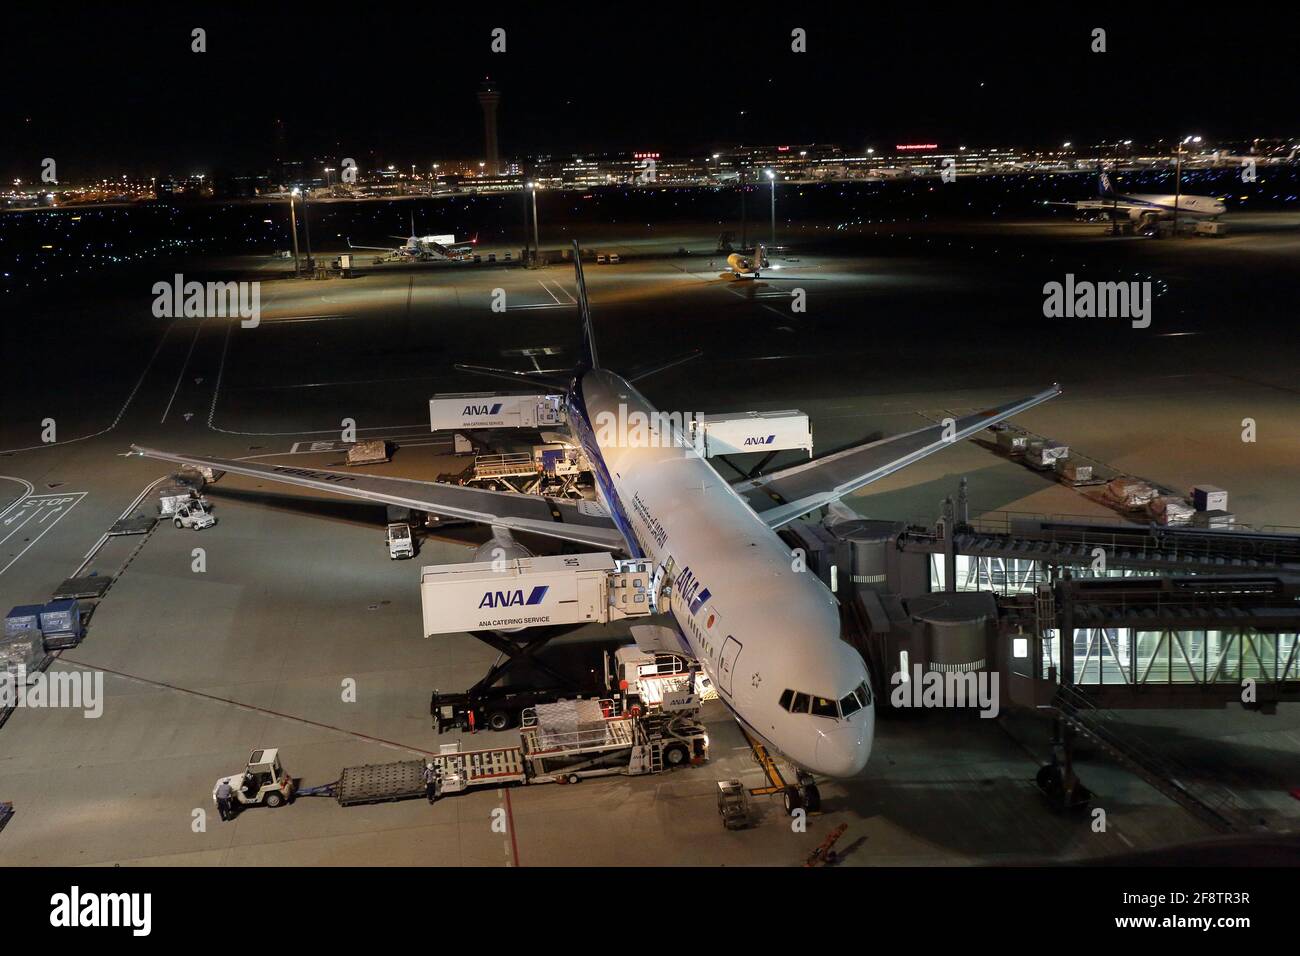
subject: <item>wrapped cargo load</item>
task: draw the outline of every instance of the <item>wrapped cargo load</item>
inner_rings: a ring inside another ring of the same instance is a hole
[[[197,481],[197,487],[200,491],[204,484],[216,483],[225,473],[206,465],[183,464],[177,473],[176,477],[186,483],[191,485]]]
[[[1009,427],[997,430],[996,439],[999,449],[1010,455],[1016,455],[1025,453],[1029,445],[1029,435],[1021,430]]]
[[[1054,463],[1055,472],[1068,482],[1087,482],[1093,480],[1093,466],[1072,458],[1058,458]]]
[[[1037,439],[1029,442],[1025,452],[1025,462],[1032,467],[1042,470],[1053,468],[1058,460],[1069,458],[1069,446],[1051,439]]]
[[[1214,529],[1229,529],[1235,526],[1235,515],[1226,511],[1217,510],[1213,511],[1197,511],[1193,517],[1193,524],[1199,527]]]
[[[178,508],[187,505],[197,505],[205,510],[210,510],[210,504],[190,485],[178,482],[163,485],[158,487],[159,503],[159,512],[162,517],[173,517]]]
[[[1149,513],[1159,523],[1165,525],[1180,525],[1188,523],[1195,514],[1195,510],[1183,499],[1172,496],[1155,496],[1148,504]]]
[[[372,464],[386,462],[390,460],[387,442],[382,440],[370,440],[353,443],[347,451],[346,465]]]
[[[604,711],[599,701],[591,699],[578,699],[538,705],[534,708],[537,720],[539,746],[543,749],[561,749],[572,746],[578,741],[603,742],[601,738],[606,725]]]
[[[14,680],[20,667],[25,670],[27,680],[31,680],[45,656],[43,637],[39,631],[29,630],[12,637],[0,638],[0,671],[5,671],[15,675]]]
[[[1148,483],[1140,479],[1131,477],[1120,477],[1107,482],[1105,494],[1110,501],[1130,510],[1138,510],[1146,507],[1149,502],[1157,495],[1157,490]]]

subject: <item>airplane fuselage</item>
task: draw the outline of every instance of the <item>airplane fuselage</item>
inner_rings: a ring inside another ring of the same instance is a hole
[[[836,777],[853,776],[865,765],[872,745],[874,713],[867,693],[869,677],[860,655],[840,638],[840,617],[835,597],[813,573],[800,569],[790,550],[663,416],[624,379],[600,368],[576,377],[568,397],[571,424],[595,470],[600,497],[635,557],[645,556],[662,569],[669,595],[666,609],[676,623],[683,650],[700,663],[729,709],[765,743],[808,771]],[[641,420],[661,427],[636,428]]]
[[[1172,218],[1176,209],[1178,214],[1193,217],[1213,217],[1226,212],[1226,206],[1218,200],[1207,196],[1160,194],[1122,194],[1117,197],[1119,205],[1129,207],[1132,218],[1139,218],[1143,215],[1155,215],[1160,218]],[[1107,198],[1101,202],[1110,202]]]

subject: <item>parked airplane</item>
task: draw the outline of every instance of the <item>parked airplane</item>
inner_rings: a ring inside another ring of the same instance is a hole
[[[347,241],[350,249],[368,250],[385,252],[395,258],[419,260],[454,258],[471,253],[477,242],[477,237],[461,244],[456,243],[454,234],[419,236],[415,235],[413,212],[411,218],[411,236],[392,236],[392,238],[404,239],[404,244],[396,248],[353,245],[349,237]]]
[[[1098,179],[1099,199],[1049,204],[1073,206],[1076,210],[1106,213],[1115,218],[1128,218],[1146,228],[1154,226],[1157,221],[1174,218],[1175,213],[1190,218],[1214,218],[1226,212],[1225,203],[1213,197],[1182,194],[1119,193],[1114,188],[1107,173],[1101,172]]]
[[[378,247],[352,244],[349,237],[347,241],[349,249],[379,251],[387,253],[390,257],[417,260],[428,260],[429,255],[420,242],[419,236],[411,235],[405,239],[404,244],[396,248],[390,247]]]
[[[1217,151],[1210,156],[1210,165],[1216,168],[1228,166],[1237,167],[1253,162],[1258,165],[1271,165],[1294,161],[1297,155],[1297,149],[1293,148],[1288,155],[1272,154],[1259,154],[1233,155]]]
[[[757,244],[753,253],[749,255],[743,255],[739,253],[733,253],[728,256],[726,261],[728,270],[732,272],[737,279],[752,278],[759,278],[761,270],[769,267],[770,263],[766,256],[766,249],[762,244]]]
[[[1060,394],[1057,386],[1011,403],[893,437],[866,443],[731,486],[699,455],[673,415],[662,416],[632,383],[678,360],[624,378],[603,366],[599,359],[578,246],[573,245],[582,334],[581,360],[567,378],[557,380],[549,370],[522,372],[462,365],[461,369],[564,392],[570,431],[592,464],[601,506],[426,481],[171,453],[133,446],[138,455],[308,488],[490,525],[495,533],[530,532],[649,560],[654,568],[651,598],[666,624],[633,628],[641,646],[684,654],[698,661],[735,717],[750,734],[800,768],[799,782],[785,793],[787,809],[818,807],[820,797],[812,774],[849,778],[862,770],[871,751],[874,729],[873,684],[861,657],[842,637],[837,599],[816,575],[801,570],[775,529],[918,460]],[[612,422],[636,422],[641,415],[655,427],[620,431]]]

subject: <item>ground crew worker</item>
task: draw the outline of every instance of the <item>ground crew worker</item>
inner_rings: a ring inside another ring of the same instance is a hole
[[[233,819],[232,804],[232,789],[228,781],[223,779],[220,783],[216,792],[216,796],[220,817],[222,821],[228,821]]]
[[[422,772],[422,778],[426,787],[426,794],[429,804],[434,803],[437,797],[437,788],[438,774],[432,762],[426,761],[425,765]]]

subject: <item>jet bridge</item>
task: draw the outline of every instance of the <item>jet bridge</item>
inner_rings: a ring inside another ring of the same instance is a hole
[[[1000,514],[990,520],[924,527],[892,522],[856,520],[827,524],[796,523],[785,534],[807,554],[809,565],[851,607],[860,624],[855,641],[871,666],[882,692],[904,653],[909,663],[1001,670],[1013,702],[1032,707],[1047,703],[1061,682],[1087,693],[1098,704],[1113,708],[1220,706],[1239,697],[1242,678],[1258,682],[1261,707],[1274,700],[1300,700],[1300,535],[1127,525],[1019,516],[1012,522]]]
[[[793,523],[781,532],[841,599],[845,639],[857,646],[869,666],[879,701],[889,701],[894,677],[919,666],[925,674],[998,676],[1002,705],[1051,717],[1056,732],[1051,758],[1041,772],[1038,784],[1057,806],[1085,805],[1090,796],[1072,771],[1073,741],[1082,736],[1207,824],[1226,833],[1243,828],[1246,815],[1226,789],[1142,741],[1142,734],[1118,715],[1132,709],[1220,708],[1232,704],[1270,714],[1279,702],[1300,702],[1300,535],[1254,531],[1175,528],[1023,515],[966,520],[949,508],[934,527],[861,520]]]

